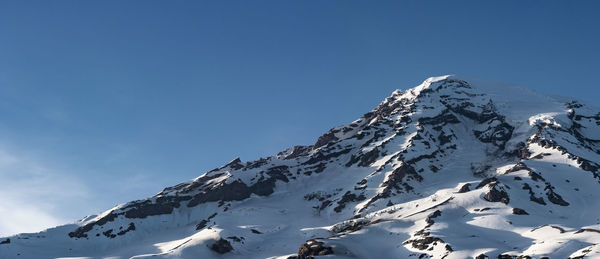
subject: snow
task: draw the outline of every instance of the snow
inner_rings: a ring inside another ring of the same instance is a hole
[[[484,253],[492,259],[502,254],[558,258],[579,256],[600,257],[600,200],[598,171],[583,166],[583,161],[600,164],[600,116],[597,108],[584,104],[577,107],[567,107],[570,99],[546,96],[527,89],[501,83],[451,76],[427,78],[421,85],[406,91],[398,90],[380,104],[378,116],[359,118],[350,124],[331,129],[337,139],[300,157],[286,160],[292,148],[252,168],[246,162],[241,170],[226,166],[166,190],[146,200],[123,204],[95,216],[37,233],[10,236],[10,243],[0,244],[0,258],[285,258],[296,254],[305,241],[316,238],[332,249],[334,258],[418,258],[422,255],[431,258],[472,258]],[[267,195],[253,193],[241,200],[211,201],[188,207],[189,199],[184,199],[169,213],[129,218],[123,214],[139,203],[155,204],[166,198],[195,197],[239,181],[248,186],[270,178],[276,179],[273,192]],[[487,201],[484,197],[494,190],[503,190],[510,199],[508,203]],[[220,239],[227,240],[234,249],[221,255],[210,248]],[[87,233],[87,237],[77,238],[69,237],[69,233],[80,227],[95,223]],[[280,176],[268,175],[269,169],[278,166],[288,169]],[[135,223],[135,229],[111,238],[104,232],[117,233],[125,229]],[[371,161],[363,156],[376,147],[380,154]],[[505,123],[513,128],[509,138],[503,139]],[[417,177],[409,171],[397,171],[402,166],[412,167]],[[458,192],[466,184],[470,184],[468,192]],[[523,209],[527,214],[514,214],[514,209]],[[485,178],[495,179],[477,188]],[[520,149],[530,155],[514,155]],[[102,222],[113,214],[120,214],[116,218]],[[180,189],[195,186],[189,193]],[[544,204],[536,203],[533,198],[543,199]],[[351,163],[352,158],[367,164]],[[480,114],[483,119],[475,119],[472,114]],[[558,196],[569,205],[560,204]],[[454,117],[440,121],[445,115]]]

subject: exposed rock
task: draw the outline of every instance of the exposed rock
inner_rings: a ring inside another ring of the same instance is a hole
[[[374,149],[366,153],[359,157],[360,161],[358,164],[358,166],[366,167],[369,166],[376,161],[379,156],[379,150],[376,148],[374,148]]]
[[[335,158],[341,156],[341,155],[349,153],[352,149],[346,149],[339,151],[335,152],[331,152],[324,155],[325,151],[316,152],[316,153],[310,156],[310,158],[305,162],[301,164],[305,165],[314,164],[321,162],[327,161],[333,158]]]
[[[331,231],[335,233],[350,232],[359,231],[357,230],[363,229],[361,228],[370,224],[370,221],[366,219],[362,218],[357,218],[359,219],[353,219],[342,222],[337,224],[332,227]]]
[[[290,174],[289,171],[289,167],[285,165],[281,165],[283,166],[277,166],[269,168],[266,170],[266,174],[270,176],[272,178],[278,180],[280,180],[287,183],[289,180],[286,175],[286,174]]]
[[[271,177],[267,179],[263,178],[251,186],[247,186],[246,184],[239,180],[234,181],[228,184],[223,182],[220,183],[207,190],[200,192],[191,199],[187,206],[192,207],[202,203],[216,201],[239,201],[248,198],[253,193],[260,196],[267,196],[274,192],[276,178]]]
[[[178,199],[173,197],[159,197],[154,204],[149,199],[139,203],[132,204],[124,208],[125,210],[126,208],[125,215],[126,218],[145,218],[149,216],[168,214],[172,213],[174,209],[180,207],[180,201],[188,198],[182,198]]]
[[[216,213],[214,213],[206,219],[201,220],[199,224],[196,225],[196,230],[200,230],[206,227],[207,223],[218,214]]]
[[[278,156],[283,156],[283,159],[293,159],[299,157],[308,155],[311,150],[312,150],[313,146],[295,146],[290,149],[288,154],[286,156],[283,152],[278,154]]]
[[[10,238],[8,238],[2,241],[0,241],[0,245],[4,244],[8,244],[11,243],[11,242]]]
[[[569,203],[562,198],[559,194],[555,193],[552,186],[548,183],[547,183],[545,188],[548,200],[553,203],[562,206],[569,206]]]
[[[444,243],[444,241],[439,238],[430,236],[426,236],[426,237],[419,239],[414,239],[406,241],[403,243],[404,245],[411,244],[412,247],[420,250],[424,250],[430,247],[428,246],[431,245],[435,245],[438,243]],[[451,247],[450,250],[452,250]]]
[[[238,157],[230,162],[224,166],[219,169],[223,169],[228,167],[234,170],[238,170],[244,168],[244,166],[240,158]]]
[[[233,250],[233,248],[230,242],[225,239],[219,238],[216,242],[212,244],[211,249],[212,250],[220,254],[224,254]]]
[[[441,211],[439,210],[437,210],[435,211],[429,215],[427,216],[426,221],[430,225],[434,223],[433,219],[438,217],[441,216]]]
[[[470,183],[465,183],[467,184],[462,185],[458,192],[458,193],[462,193],[469,192],[470,190]]]
[[[497,125],[492,127],[488,127],[485,131],[474,131],[475,136],[481,141],[485,143],[491,143],[501,149],[505,147],[506,142],[511,138],[514,127],[505,122],[501,122],[501,123]],[[501,120],[505,119],[502,116]]]
[[[492,178],[487,178],[481,181],[476,187],[476,189],[478,189],[482,187],[491,183],[497,182],[498,181],[496,177],[490,177]]]
[[[104,232],[103,233],[104,236],[111,238],[115,238],[116,236],[116,235],[112,233],[113,229],[110,229]]]
[[[434,127],[438,127],[437,130],[441,129],[441,127],[446,125],[449,124],[455,124],[460,123],[460,121],[454,114],[449,111],[451,110],[445,110],[438,115],[434,117],[429,117],[421,118],[418,120],[419,124],[424,125],[433,125]]]
[[[317,149],[330,143],[338,140],[338,139],[333,131],[330,131],[326,133],[318,138],[317,142],[313,145],[313,150]]]
[[[512,209],[513,214],[520,215],[529,215],[526,211],[520,208],[513,208],[513,211]]]
[[[135,223],[131,222],[128,227],[128,228],[117,233],[117,235],[123,235],[130,231],[134,231],[136,229],[134,224]]]
[[[82,238],[88,237],[89,236],[85,233],[91,230],[96,225],[101,226],[107,223],[107,222],[114,221],[114,219],[118,217],[119,216],[111,211],[110,213],[96,221],[77,228],[75,231],[68,233],[69,237]]]
[[[306,241],[299,249],[299,251],[297,257],[299,259],[307,259],[314,258],[311,256],[321,256],[326,255],[333,254],[333,250],[332,247],[325,246],[323,242],[313,239]]]
[[[209,221],[204,219],[202,220],[201,220],[199,224],[196,225],[196,230],[200,230],[206,227],[206,226]]]
[[[400,167],[396,168],[382,185],[382,187],[386,187],[390,188],[391,187],[399,189],[404,178],[417,180],[418,181],[422,181],[423,177],[419,175],[411,165],[403,163]]]
[[[530,200],[540,204],[542,205],[546,205],[546,203],[542,197],[536,197],[535,194],[532,189],[527,183],[523,183],[523,185],[522,189],[528,190],[530,196]]]
[[[492,186],[489,191],[485,194],[484,199],[490,202],[501,202],[507,204],[509,203],[509,197],[506,191],[502,190],[498,190],[496,186]]]
[[[347,202],[355,202],[365,200],[366,198],[363,194],[357,195],[348,191],[347,191],[337,203],[339,205],[334,208],[334,211],[339,213],[340,212],[345,208]]]
[[[586,232],[600,233],[600,230],[585,228],[581,229],[579,229],[579,230],[574,233],[576,234]]]

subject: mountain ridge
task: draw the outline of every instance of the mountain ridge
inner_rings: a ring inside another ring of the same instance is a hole
[[[498,88],[497,84],[475,80],[468,81],[452,76],[431,77],[415,88],[395,91],[375,108],[351,123],[333,128],[322,135],[311,146],[295,146],[270,157],[244,162],[237,158],[190,181],[166,188],[150,198],[122,204],[97,216],[36,234],[21,234],[9,238],[9,243],[0,245],[0,255],[24,258],[43,258],[42,254],[31,249],[37,246],[55,256],[94,256],[187,258],[196,256],[236,258],[307,258],[324,255],[346,258],[366,258],[376,256],[395,258],[457,258],[495,256],[576,257],[600,253],[600,218],[592,212],[600,210],[599,196],[593,192],[600,182],[600,126],[600,113],[597,108],[574,101],[565,102],[530,91],[512,87]],[[560,234],[548,239],[552,231]]]

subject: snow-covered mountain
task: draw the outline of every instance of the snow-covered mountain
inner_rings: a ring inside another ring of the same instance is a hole
[[[529,90],[506,85],[445,76],[428,79],[418,86],[406,91],[397,90],[373,110],[349,124],[331,129],[310,146],[296,146],[271,157],[245,162],[236,159],[191,181],[167,188],[150,198],[123,204],[101,214],[85,218],[78,222],[33,234],[21,234],[0,239],[0,258],[40,258],[69,257],[114,258],[308,258],[315,256],[350,258],[562,258],[600,257],[600,110],[580,102],[541,95]]]

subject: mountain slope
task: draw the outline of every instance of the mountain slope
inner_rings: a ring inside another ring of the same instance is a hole
[[[562,258],[584,256],[600,256],[600,173],[600,110],[576,101],[566,101],[541,95],[527,89],[444,76],[426,79],[421,85],[406,91],[396,91],[373,110],[352,123],[331,129],[310,146],[296,146],[271,157],[249,162],[236,159],[191,181],[167,188],[150,198],[120,205],[99,215],[34,234],[22,234],[6,238],[0,246],[0,258],[96,257],[139,258],[280,258],[326,255],[343,258],[450,258],[522,256]]]

